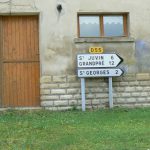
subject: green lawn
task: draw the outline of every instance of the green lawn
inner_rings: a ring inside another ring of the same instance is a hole
[[[97,111],[88,111],[84,113],[80,111],[54,112],[46,111],[42,110],[36,111],[12,111],[0,112],[0,150],[150,150],[150,108],[142,108],[140,109],[124,109],[104,110],[104,109]]]

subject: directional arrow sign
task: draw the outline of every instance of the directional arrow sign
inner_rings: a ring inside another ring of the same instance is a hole
[[[84,78],[87,77],[117,77],[122,75],[123,74],[123,70],[122,70],[118,68],[107,68],[105,69],[78,69],[78,77]]]
[[[123,60],[121,57],[116,54],[79,54],[77,57],[77,67],[82,68],[99,68],[112,67],[110,68],[118,66]]]

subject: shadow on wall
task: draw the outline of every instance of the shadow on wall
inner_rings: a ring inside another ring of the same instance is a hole
[[[150,41],[137,40],[136,43],[136,49],[135,56],[137,60],[139,72],[150,72]]]

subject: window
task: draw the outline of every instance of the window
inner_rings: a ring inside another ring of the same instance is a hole
[[[83,37],[92,37],[92,36],[96,37],[100,37],[101,34],[100,31],[101,33],[100,29],[100,25],[99,16],[81,16],[79,17],[80,27],[80,36]]]
[[[127,30],[127,14],[113,15],[101,15],[103,14],[97,15],[87,15],[79,14],[78,17],[78,28],[79,34],[78,32],[79,37],[119,37],[126,36],[128,35]]]

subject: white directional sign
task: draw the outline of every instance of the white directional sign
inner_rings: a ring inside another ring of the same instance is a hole
[[[122,75],[124,71],[119,68],[114,68],[117,67],[123,60],[121,57],[116,54],[112,53],[114,54],[79,54],[77,57],[77,73],[79,78],[80,76],[81,80],[81,86],[82,104],[82,111],[85,111],[86,106],[85,91],[85,78],[92,77],[109,77],[109,104],[110,108],[113,108],[113,98],[112,81],[112,77],[118,77]],[[95,52],[93,53],[97,52],[97,47],[95,47],[94,50]],[[92,48],[90,52],[93,52],[93,50]]]
[[[97,68],[99,67],[101,68],[112,67],[110,68],[118,66],[123,60],[121,57],[116,54],[79,54],[77,57],[77,67],[80,68]]]
[[[117,77],[122,75],[123,73],[123,72],[121,69],[117,68],[106,68],[104,69],[78,69],[78,77],[84,78],[87,77]]]

